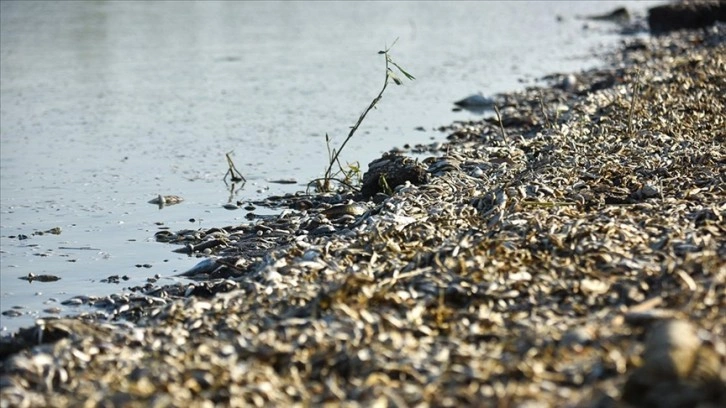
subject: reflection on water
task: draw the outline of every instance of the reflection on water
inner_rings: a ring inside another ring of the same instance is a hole
[[[383,151],[408,143],[429,142],[443,138],[434,127],[478,116],[467,112],[452,112],[452,102],[479,91],[486,95],[512,89],[545,73],[578,69],[594,62],[586,57],[594,46],[618,41],[605,25],[586,30],[575,16],[609,11],[623,2],[574,3],[414,2],[4,2],[0,3],[0,95],[1,259],[2,311],[19,304],[23,318],[0,317],[2,326],[12,328],[27,324],[57,302],[77,294],[102,295],[140,284],[153,275],[170,276],[193,265],[197,260],[170,253],[171,247],[153,242],[153,234],[162,226],[174,229],[220,226],[244,222],[244,211],[227,211],[221,206],[229,200],[248,200],[304,187],[272,184],[268,180],[296,178],[301,183],[321,175],[326,166],[325,132],[340,142],[383,83],[383,59],[375,52],[399,38],[392,56],[418,78],[413,83],[389,89],[378,108],[367,119],[341,159],[366,164]],[[249,183],[232,198],[221,179],[227,169],[224,154],[230,151]],[[161,210],[146,202],[161,193],[184,196],[184,203]],[[58,275],[59,282],[30,284],[17,278],[29,273]],[[118,286],[99,282],[111,274],[129,277]],[[55,227],[63,229],[60,235],[32,235]],[[639,3],[628,7],[642,10],[647,6]],[[64,249],[90,247],[96,250]]]

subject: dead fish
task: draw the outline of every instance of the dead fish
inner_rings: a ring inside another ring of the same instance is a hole
[[[625,7],[620,7],[608,13],[597,15],[586,16],[585,18],[590,20],[601,21],[605,21],[617,23],[622,24],[626,23],[631,20],[630,14]]]
[[[297,180],[292,178],[288,179],[284,179],[272,180],[268,181],[269,183],[282,184],[296,184],[297,182]]]
[[[159,206],[159,208],[163,208],[165,206],[178,204],[182,202],[184,198],[174,195],[164,195],[166,196],[160,194],[155,198],[149,201],[150,204],[155,204]]]
[[[180,274],[179,276],[191,277],[203,274],[203,275],[207,275],[213,272],[221,266],[216,260],[211,258],[207,258],[194,266],[188,270]]]
[[[61,278],[57,276],[53,275],[49,275],[45,274],[37,275],[33,273],[29,273],[27,274],[29,275],[20,277],[19,279],[26,280],[29,282],[37,281],[42,282],[52,282],[60,280]]]
[[[364,214],[369,208],[363,204],[357,203],[350,203],[352,204],[337,205],[322,211],[322,213],[329,218],[335,218],[340,217],[344,215],[351,215],[356,216]]]
[[[455,102],[453,103],[458,106],[466,109],[475,110],[480,110],[493,109],[495,102],[493,98],[486,97],[481,94],[475,94]]]

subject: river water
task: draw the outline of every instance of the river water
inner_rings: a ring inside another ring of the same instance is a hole
[[[304,190],[306,182],[323,174],[326,163],[325,133],[339,144],[384,82],[384,59],[376,52],[399,39],[391,51],[393,59],[417,78],[401,87],[391,86],[342,155],[343,162],[366,164],[392,147],[445,140],[436,127],[479,117],[475,113],[452,111],[452,102],[479,91],[486,95],[522,88],[547,73],[575,71],[597,65],[593,54],[615,46],[620,39],[613,25],[583,21],[577,16],[604,13],[623,5],[640,15],[651,4],[619,2],[118,2],[109,1],[0,2],[0,302],[2,334],[33,323],[39,317],[79,313],[83,308],[64,306],[60,302],[76,295],[104,295],[123,292],[159,274],[160,283],[176,281],[175,276],[200,260],[171,252],[174,247],[153,241],[158,228],[182,229],[231,225],[246,222],[244,210],[224,210],[224,203],[259,199],[269,195]],[[248,181],[240,190],[232,193],[223,181],[228,151]],[[147,202],[159,194],[172,194],[184,197],[184,203],[161,209]],[[30,273],[56,275],[60,281],[30,283],[20,278]],[[284,185],[269,181],[294,178],[298,184]],[[126,277],[118,283],[103,282],[111,275]],[[46,232],[60,227],[60,235]]]

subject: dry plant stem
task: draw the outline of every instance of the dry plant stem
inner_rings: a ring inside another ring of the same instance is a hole
[[[542,92],[540,90],[539,96],[540,96],[539,100],[542,113],[549,128],[554,129],[554,127],[551,121],[550,120],[545,108],[544,103]]]
[[[546,207],[544,208],[563,206],[575,206],[576,204],[575,203],[567,202],[555,202],[535,201],[521,201],[522,205],[526,206],[539,207]]]
[[[226,153],[226,158],[228,166],[228,170],[225,174],[223,179],[225,182],[228,175],[230,176],[232,181],[235,182],[241,181],[246,182],[245,178],[236,168],[230,156],[231,152]]]
[[[637,100],[638,94],[640,91],[640,86],[639,79],[640,75],[639,70],[636,74],[635,80],[633,84],[633,93],[631,101],[631,104],[629,112],[628,125],[628,135],[632,137],[633,135],[633,119],[634,111]]]
[[[389,79],[389,59],[387,51],[385,53],[386,66],[384,83],[378,95],[372,101],[367,108],[361,115],[355,125],[351,129],[347,137],[341,145],[339,149],[335,150],[335,154],[330,161],[329,166],[325,173],[325,180],[330,179],[332,168],[337,161],[340,153],[359,127],[367,115],[376,105],[381,99],[385,90],[387,87]]]
[[[359,191],[359,189],[342,179],[341,179],[334,177],[323,177],[321,178],[317,178],[312,180],[308,185],[308,189],[306,190],[306,194],[309,194],[309,189],[311,184],[318,183],[328,183],[331,181],[335,181],[349,188],[350,190],[355,191]]]
[[[498,121],[502,135],[503,140],[506,142],[508,141],[508,137],[504,128],[500,112],[497,106],[495,105],[494,104],[494,109],[496,113]]]

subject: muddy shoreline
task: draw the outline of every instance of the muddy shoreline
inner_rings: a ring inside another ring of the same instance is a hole
[[[718,406],[725,403],[726,313],[726,100],[726,46],[723,25],[644,39],[626,39],[621,51],[609,57],[606,68],[552,77],[552,85],[494,97],[502,117],[450,125],[448,141],[419,163],[428,180],[391,185],[393,195],[376,195],[365,201],[354,192],[322,196],[301,195],[272,198],[262,203],[286,208],[279,217],[262,217],[251,225],[159,233],[156,238],[208,259],[188,274],[196,283],[138,287],[134,295],[78,300],[106,311],[71,319],[45,320],[0,343],[2,406],[70,406],[87,403],[103,406],[262,405],[342,403],[369,405],[614,406]]]

